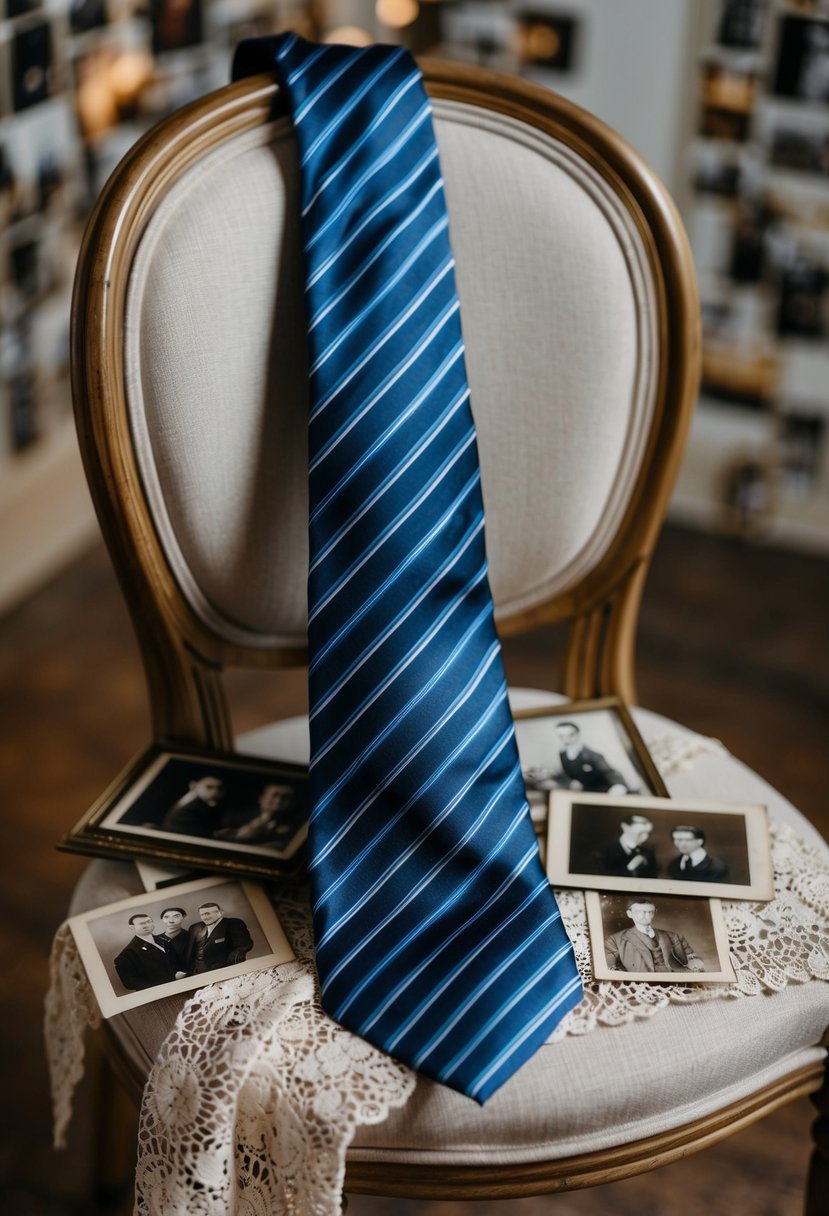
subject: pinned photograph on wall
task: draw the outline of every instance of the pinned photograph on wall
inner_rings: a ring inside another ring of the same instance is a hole
[[[806,101],[829,103],[829,22],[790,15],[785,15],[779,20],[776,55],[773,76],[772,90],[775,95]]]
[[[255,884],[218,878],[202,879],[168,888],[163,893],[141,894],[71,918],[68,922],[101,1011],[105,1018],[162,998],[194,990],[203,985],[280,965],[295,957],[272,906],[264,891]]]
[[[309,808],[307,767],[230,753],[165,750],[154,744],[127,769],[59,845],[65,850],[143,860],[169,868],[198,872],[208,870],[271,878],[298,873],[304,864]]]
[[[699,133],[707,137],[742,142],[749,140],[757,87],[757,75],[753,68],[744,69],[729,63],[713,59],[702,64],[701,97],[701,107],[699,119]]]
[[[719,899],[697,899],[685,896],[647,893],[625,895],[615,892],[587,891],[585,897],[594,979],[676,984],[734,982],[736,977],[730,962],[725,924]]]
[[[699,800],[640,797],[621,797],[556,790],[550,794],[547,873],[553,885],[655,893],[714,895],[736,899],[768,900],[774,897],[766,808],[758,804],[719,803]]]
[[[610,793],[620,796],[635,794],[667,795],[666,787],[627,708],[619,698],[608,697],[589,700],[565,702],[557,706],[517,710],[513,713],[522,772],[534,822],[542,829],[546,828],[550,791],[558,789]]]
[[[57,37],[57,25],[40,19],[16,29],[9,43],[10,57],[11,101],[13,111],[20,111],[46,100],[55,90],[58,84],[58,64],[61,58],[56,52]]]
[[[785,413],[780,416],[780,441],[782,452],[781,466],[785,493],[788,498],[798,501],[808,498],[818,487],[825,443],[825,418],[817,413],[817,408],[814,414]]]

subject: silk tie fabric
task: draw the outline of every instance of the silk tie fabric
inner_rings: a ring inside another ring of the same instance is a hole
[[[299,152],[310,374],[309,467],[310,555],[308,636],[311,740],[309,861],[317,961],[324,1007],[336,1020],[416,1069],[483,1102],[536,1050],[582,993],[573,953],[542,866],[524,792],[488,583],[480,480],[444,194],[428,99],[412,57],[398,47],[317,46],[290,34],[241,43],[234,60],[234,78],[275,69],[295,129]]]

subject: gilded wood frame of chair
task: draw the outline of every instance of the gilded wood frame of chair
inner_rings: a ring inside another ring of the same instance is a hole
[[[152,210],[179,175],[223,141],[271,119],[277,88],[262,76],[239,83],[190,105],[144,137],[110,180],[90,220],[80,258],[73,308],[73,391],[82,452],[101,526],[132,615],[146,670],[156,739],[231,749],[234,740],[220,673],[225,666],[286,667],[304,664],[305,651],[294,644],[247,650],[216,636],[185,602],[161,547],[146,500],[130,437],[122,356],[124,311],[130,262]],[[645,241],[658,291],[658,337],[662,352],[655,407],[645,459],[612,548],[583,582],[530,611],[501,619],[498,626],[506,636],[549,622],[572,621],[562,691],[575,698],[615,693],[634,703],[634,634],[645,576],[680,460],[696,394],[700,349],[698,309],[691,258],[678,216],[660,184],[624,142],[591,116],[540,88],[477,69],[430,62],[423,69],[431,97],[482,105],[530,124],[564,141],[614,184]],[[345,1187],[356,1192],[431,1198],[487,1198],[532,1195],[613,1181],[668,1162],[705,1147],[800,1096],[821,1090],[808,1210],[817,1216],[829,1192],[829,1115],[824,1067],[817,1063],[692,1124],[632,1144],[579,1157],[512,1167],[420,1167],[389,1163],[351,1163]],[[116,1059],[116,1069],[132,1090],[144,1082]]]

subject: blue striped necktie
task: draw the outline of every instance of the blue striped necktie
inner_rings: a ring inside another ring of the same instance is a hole
[[[469,398],[444,196],[429,104],[415,63],[402,48],[318,46],[290,34],[242,43],[234,61],[234,77],[275,69],[295,127],[299,153],[310,367],[309,479],[310,501],[309,642],[312,810],[309,846],[316,951],[324,1007],[336,1020],[420,1071],[483,1102],[533,1053],[582,994],[573,953],[540,861],[523,787],[488,585],[477,449]]]

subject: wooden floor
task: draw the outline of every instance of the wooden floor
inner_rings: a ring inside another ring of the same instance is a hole
[[[0,624],[0,776],[6,843],[0,854],[0,913],[6,933],[4,984],[0,998],[2,1105],[0,1132],[0,1202],[4,1216],[46,1216],[91,1213],[87,1192],[92,1129],[83,1127],[88,1097],[84,1097],[69,1151],[57,1155],[50,1149],[47,1087],[40,1040],[40,1022],[50,936],[62,916],[82,862],[54,851],[54,842],[149,737],[142,676],[125,609],[102,551],[96,550]],[[646,593],[639,646],[640,702],[719,739],[790,797],[829,836],[829,564],[821,560],[752,548],[673,529],[665,532]],[[653,1216],[665,1212],[677,1216],[796,1216],[800,1211],[811,1109],[805,1099],[702,1155],[611,1187],[496,1206],[519,1216],[555,1211],[556,1216]],[[299,709],[304,701],[303,676],[293,672],[279,692],[250,674],[237,677],[233,685],[239,730]],[[505,648],[510,682],[555,687],[559,638],[544,632]],[[483,1205],[406,1203],[354,1198],[351,1216],[465,1216]]]

